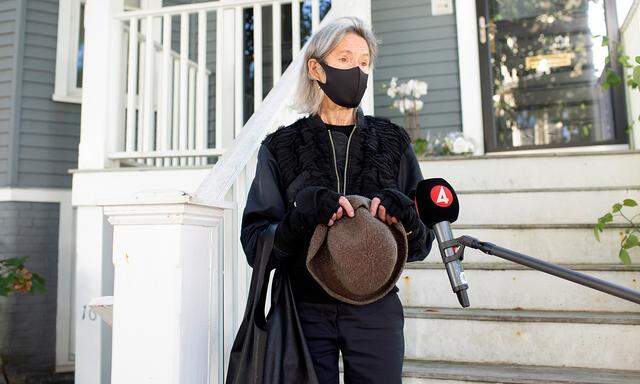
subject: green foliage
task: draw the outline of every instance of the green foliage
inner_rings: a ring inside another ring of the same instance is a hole
[[[613,204],[611,211],[600,217],[593,228],[594,236],[598,242],[600,239],[599,233],[602,233],[607,224],[613,222],[615,216],[619,216],[626,220],[631,226],[624,231],[620,233],[622,236],[620,243],[619,258],[624,264],[632,264],[628,250],[635,247],[640,247],[640,243],[638,237],[640,234],[640,226],[632,220],[636,217],[640,215],[640,213],[630,218],[622,211],[627,207],[632,208],[638,205],[636,201],[632,199],[624,199],[623,201]]]
[[[16,258],[12,258],[0,260],[0,296],[6,296],[13,291],[18,292],[27,292],[31,293],[38,292],[45,292],[44,284],[45,280],[41,275],[29,271],[24,265],[27,257],[18,257]]]

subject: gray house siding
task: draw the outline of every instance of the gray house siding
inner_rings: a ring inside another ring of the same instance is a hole
[[[67,174],[68,169],[77,167],[80,126],[80,105],[54,102],[51,97],[54,91],[57,34],[58,0],[0,0],[0,187],[71,188],[71,175]]]
[[[17,185],[21,187],[38,187],[71,188],[71,175],[67,173],[68,169],[77,167],[80,126],[80,106],[76,104],[54,102],[51,97],[54,91],[58,14],[58,0],[30,0],[26,2],[24,43],[22,92],[20,110],[19,145],[17,167]]]
[[[5,364],[5,370],[14,383],[26,373],[45,372],[53,372],[55,367],[56,327],[58,239],[59,203],[14,202],[0,202],[0,259],[27,256],[26,268],[44,277],[46,292],[33,295],[26,293],[13,293],[6,297],[0,297],[0,352]]]
[[[10,154],[11,131],[14,118],[13,114],[15,101],[13,97],[15,84],[15,71],[14,71],[16,56],[16,33],[15,35],[17,8],[18,5],[16,0],[0,0],[0,186],[8,184],[9,176],[9,168],[11,163],[9,159]]]
[[[426,81],[428,85],[428,94],[423,96],[424,106],[419,113],[422,138],[426,136],[427,130],[432,134],[441,135],[449,132],[462,130],[461,118],[459,76],[457,56],[457,39],[455,14],[436,16],[431,16],[431,1],[417,0],[400,0],[394,1],[372,0],[372,28],[380,43],[379,55],[374,72],[374,89],[375,115],[388,117],[397,124],[404,125],[404,118],[398,110],[389,108],[393,101],[380,86],[384,83],[388,84],[392,77],[397,77],[399,82],[404,82],[411,78]]]

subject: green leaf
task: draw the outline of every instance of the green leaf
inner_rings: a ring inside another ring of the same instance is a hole
[[[597,241],[600,241],[599,234],[599,230],[598,226],[594,226],[593,230],[594,234],[594,238],[595,237]]]
[[[609,68],[608,68],[606,72],[606,80],[604,84],[602,85],[607,84],[610,86],[616,86],[620,84],[621,80],[617,73]]]
[[[26,260],[26,257],[19,257],[17,258],[11,258],[4,260],[3,260],[6,264],[8,266],[16,267],[16,268],[21,266],[22,265],[23,265]]]
[[[623,202],[624,205],[627,206],[632,207],[637,206],[637,204],[635,200],[631,199],[624,199]]]
[[[610,213],[608,213],[601,217],[601,219],[603,224],[609,222],[613,221],[613,215]]]
[[[622,207],[623,206],[619,203],[615,203],[617,204],[614,204],[612,208],[612,212],[615,212],[613,213],[620,211],[620,210]]]
[[[622,55],[618,57],[618,62],[624,66],[625,67],[631,67],[631,65],[629,62],[629,57],[626,55]]]
[[[628,249],[633,247],[638,246],[639,242],[638,241],[638,237],[635,235],[632,234],[627,237],[625,242],[623,246],[623,248]]]
[[[631,264],[631,261],[628,253],[625,249],[621,249],[619,253],[619,257],[620,259],[623,263],[628,265]]]
[[[601,46],[607,46],[609,42],[609,40],[608,36],[602,36],[602,41]]]
[[[636,56],[635,59],[636,63],[640,64],[640,56]]]
[[[640,83],[640,66],[636,66],[633,71],[633,75],[632,76],[633,80],[637,83]]]

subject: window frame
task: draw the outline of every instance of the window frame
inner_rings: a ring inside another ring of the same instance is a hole
[[[82,95],[82,89],[77,87],[77,75],[76,64],[78,49],[78,40],[80,29],[80,12],[81,4],[87,0],[59,0],[57,48],[56,53],[55,80],[54,93],[52,97],[53,101],[76,103],[81,103]]]
[[[82,98],[82,88],[77,86],[77,69],[76,64],[79,45],[79,35],[81,26],[80,23],[80,15],[81,5],[86,3],[87,0],[59,0],[57,43],[56,56],[55,75],[54,92],[51,98],[55,101],[81,104]],[[133,10],[141,8],[133,5],[131,1],[125,0],[125,10]],[[145,1],[141,0],[142,5]]]

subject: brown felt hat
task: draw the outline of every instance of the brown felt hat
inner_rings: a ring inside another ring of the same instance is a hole
[[[394,286],[399,278],[407,259],[408,245],[405,229],[400,222],[390,225],[371,214],[369,208],[371,199],[358,195],[347,195],[346,197],[354,208],[354,217],[350,217],[345,214],[331,226],[323,224],[317,225],[311,238],[305,263],[310,273],[329,295],[341,301],[359,305],[371,303],[385,296]]]

